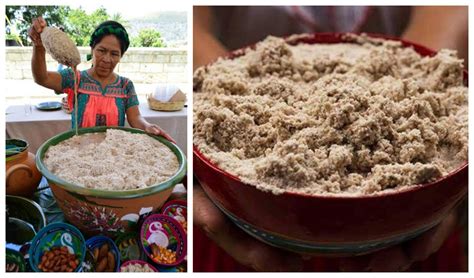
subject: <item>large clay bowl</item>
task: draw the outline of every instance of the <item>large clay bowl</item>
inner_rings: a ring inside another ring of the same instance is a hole
[[[138,229],[137,223],[140,216],[159,209],[170,195],[175,185],[183,179],[186,171],[186,159],[182,151],[174,144],[161,137],[149,135],[167,146],[176,155],[179,162],[179,167],[175,175],[166,181],[146,188],[121,191],[111,191],[85,188],[61,179],[50,172],[42,162],[49,147],[57,144],[74,136],[75,130],[70,130],[51,138],[42,145],[38,150],[36,158],[37,167],[47,179],[56,200],[67,220],[76,226],[87,235],[105,234],[111,237],[115,237],[122,233]],[[133,133],[146,133],[142,130],[120,127],[94,127],[79,129],[79,134],[104,132],[109,128],[121,129]]]
[[[467,195],[468,183],[468,166],[467,162],[448,175],[432,183],[413,186],[401,191],[367,196],[352,197],[320,196],[286,193],[279,195],[261,191],[251,185],[243,183],[236,177],[219,168],[210,161],[194,145],[193,170],[202,187],[213,202],[241,228],[251,235],[271,245],[293,251],[329,256],[344,256],[368,253],[412,238],[436,225]],[[343,34],[315,34],[301,37],[293,43],[336,43],[345,41]],[[399,40],[406,46],[410,46],[423,56],[434,55],[434,51],[416,44]],[[241,55],[242,51],[231,53],[230,58]],[[465,79],[467,84],[467,75],[465,71]]]

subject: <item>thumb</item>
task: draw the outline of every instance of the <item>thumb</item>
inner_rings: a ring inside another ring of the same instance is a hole
[[[303,266],[303,261],[299,255],[275,248],[261,242],[245,233],[232,223],[208,198],[206,194],[199,185],[194,184],[193,191],[194,206],[193,210],[194,224],[201,228],[207,235],[211,239],[237,261],[246,266],[251,267],[258,271],[300,271]]]

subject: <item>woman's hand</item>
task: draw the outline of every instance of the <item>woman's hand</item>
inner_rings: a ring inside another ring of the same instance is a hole
[[[425,260],[439,249],[445,241],[452,233],[457,225],[458,220],[455,210],[454,210],[444,218],[441,223],[426,232],[415,238],[406,242],[366,255],[350,258],[341,259],[339,264],[342,271],[371,271],[382,272],[403,271],[408,269],[413,263]]]
[[[157,125],[155,124],[150,124],[146,126],[145,131],[148,133],[164,137],[165,138],[169,141],[175,143],[176,143],[168,134]]]
[[[34,46],[43,46],[42,40],[41,39],[41,35],[40,35],[44,29],[47,25],[46,21],[40,16],[41,17],[35,18],[33,20],[32,25],[29,30],[28,34]]]
[[[303,258],[298,254],[282,250],[263,243],[247,234],[228,219],[212,202],[207,196],[199,184],[195,184],[193,188],[193,195],[194,205],[193,209],[194,221],[194,225],[201,227],[208,237],[224,250],[237,261],[241,264],[259,271],[299,271],[303,270]]]
[[[47,71],[46,60],[45,56],[46,52],[41,39],[41,34],[47,25],[46,21],[41,17],[33,18],[32,25],[28,31],[28,34],[34,46],[32,56],[31,66],[33,78],[36,83],[42,86],[53,90],[58,92],[62,92],[62,88],[61,75],[57,72]]]
[[[265,244],[250,236],[233,224],[209,199],[201,187],[196,183],[193,188],[194,209],[193,207],[194,224],[202,228],[211,239],[237,261],[246,266],[251,267],[258,271],[298,271],[303,269],[303,260],[309,260],[310,256],[304,256],[279,249]],[[455,228],[457,223],[457,217],[454,211],[445,217],[441,223],[416,238],[388,248],[365,255],[338,259],[337,264],[341,271],[400,271],[407,270],[413,263],[424,260],[437,251]]]
[[[141,115],[137,105],[132,107],[131,107],[126,111],[127,117],[127,119],[131,127],[141,129],[148,133],[160,136],[162,136],[168,140],[174,143],[176,143],[168,134],[157,125],[156,124],[152,124],[146,121]]]

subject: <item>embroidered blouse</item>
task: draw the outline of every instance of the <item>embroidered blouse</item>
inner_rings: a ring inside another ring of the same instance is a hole
[[[99,126],[124,126],[125,122],[125,117],[127,109],[139,104],[132,81],[125,77],[118,76],[114,82],[104,87],[84,70],[76,73],[78,76],[78,110],[77,112],[79,128]],[[62,91],[58,93],[66,93],[68,96],[68,104],[72,111],[72,128],[75,128],[74,82],[74,74],[72,68],[68,68],[59,71],[62,78]]]

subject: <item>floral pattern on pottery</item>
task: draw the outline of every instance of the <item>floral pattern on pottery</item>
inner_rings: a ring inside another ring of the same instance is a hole
[[[166,203],[162,208],[162,214],[172,217],[181,224],[186,233],[187,231],[187,206],[186,201],[182,200],[173,200],[171,201]]]
[[[92,206],[80,201],[74,202],[64,201],[64,207],[65,205],[64,211],[68,218],[71,218],[71,222],[79,224],[84,228],[90,231],[104,232],[111,233],[115,233],[124,232],[124,228],[120,222],[121,221],[117,216],[114,211],[105,207],[101,206]]]

